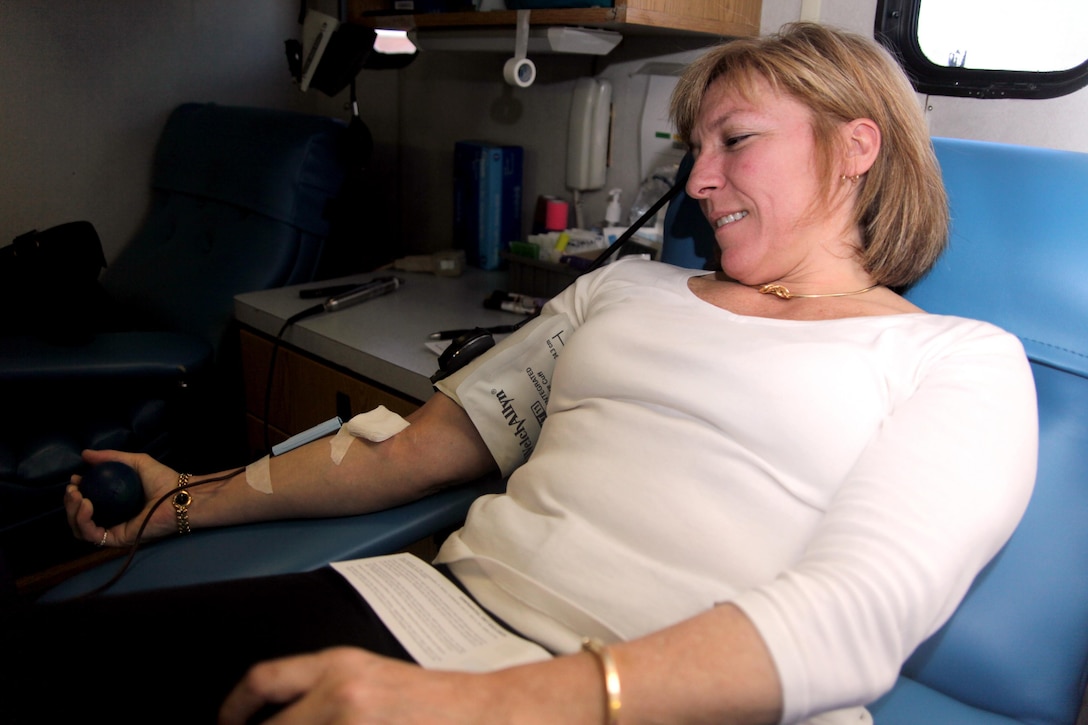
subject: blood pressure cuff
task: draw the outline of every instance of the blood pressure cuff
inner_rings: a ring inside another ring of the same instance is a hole
[[[538,318],[528,323],[479,358],[435,384],[436,388],[464,407],[505,477],[531,456],[546,416],[555,362],[575,327],[566,314],[558,314]]]

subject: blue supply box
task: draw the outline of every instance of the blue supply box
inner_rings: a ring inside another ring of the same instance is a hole
[[[509,248],[509,243],[522,239],[523,150],[521,146],[495,144],[483,141],[466,140],[456,142],[454,154],[454,198],[453,247],[465,250],[467,263],[486,270],[501,269],[504,265],[503,252]]]

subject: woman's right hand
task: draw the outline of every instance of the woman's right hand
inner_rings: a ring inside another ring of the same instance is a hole
[[[107,450],[88,450],[83,452],[84,461],[93,466],[109,461],[117,461],[132,467],[139,475],[144,491],[146,503],[142,511],[132,519],[107,529],[98,525],[93,518],[93,504],[79,492],[80,476],[73,476],[65,491],[64,504],[69,525],[76,538],[101,546],[119,547],[134,543],[140,528],[155,502],[164,494],[176,487],[178,476],[176,472],[145,454],[136,454]],[[157,508],[143,533],[142,539],[158,538],[176,531],[175,515],[170,505],[165,503]]]

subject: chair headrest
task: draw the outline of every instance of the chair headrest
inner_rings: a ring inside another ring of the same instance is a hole
[[[928,275],[910,290],[906,296],[927,311],[987,320],[1020,337],[1031,359],[1088,377],[1088,154],[960,139],[933,138],[950,201],[952,221],[949,247]]]
[[[178,192],[240,207],[320,236],[328,234],[327,198],[336,196],[344,182],[348,157],[347,125],[337,119],[282,110],[188,103],[173,110],[158,144],[152,184],[157,189]]]

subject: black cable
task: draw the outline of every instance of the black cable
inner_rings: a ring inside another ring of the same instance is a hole
[[[673,186],[652,205],[606,249],[592,261],[582,274],[587,273],[600,267],[616,252],[643,226],[656,215],[659,210],[676,196],[684,188],[684,181]]]
[[[115,584],[129,568],[142,541],[143,534],[152,516],[162,503],[176,495],[179,491],[212,483],[220,482],[244,473],[246,469],[244,467],[219,476],[190,483],[170,490],[156,500],[142,522],[125,561],[115,574],[103,584],[90,591],[72,598],[75,599],[88,598],[100,594]]]
[[[324,304],[319,304],[308,308],[288,318],[281,327],[273,342],[267,378],[264,405],[264,431],[263,429],[265,453],[271,453],[270,436],[270,410],[275,364],[278,352],[283,337],[288,327],[299,321],[324,311]]]
[[[604,265],[610,257],[620,250],[634,235],[641,228],[651,219],[684,188],[686,180],[682,180],[673,185],[632,224],[618,237],[581,272],[579,276],[595,270]],[[534,319],[540,314],[538,310],[516,325],[518,329]]]

